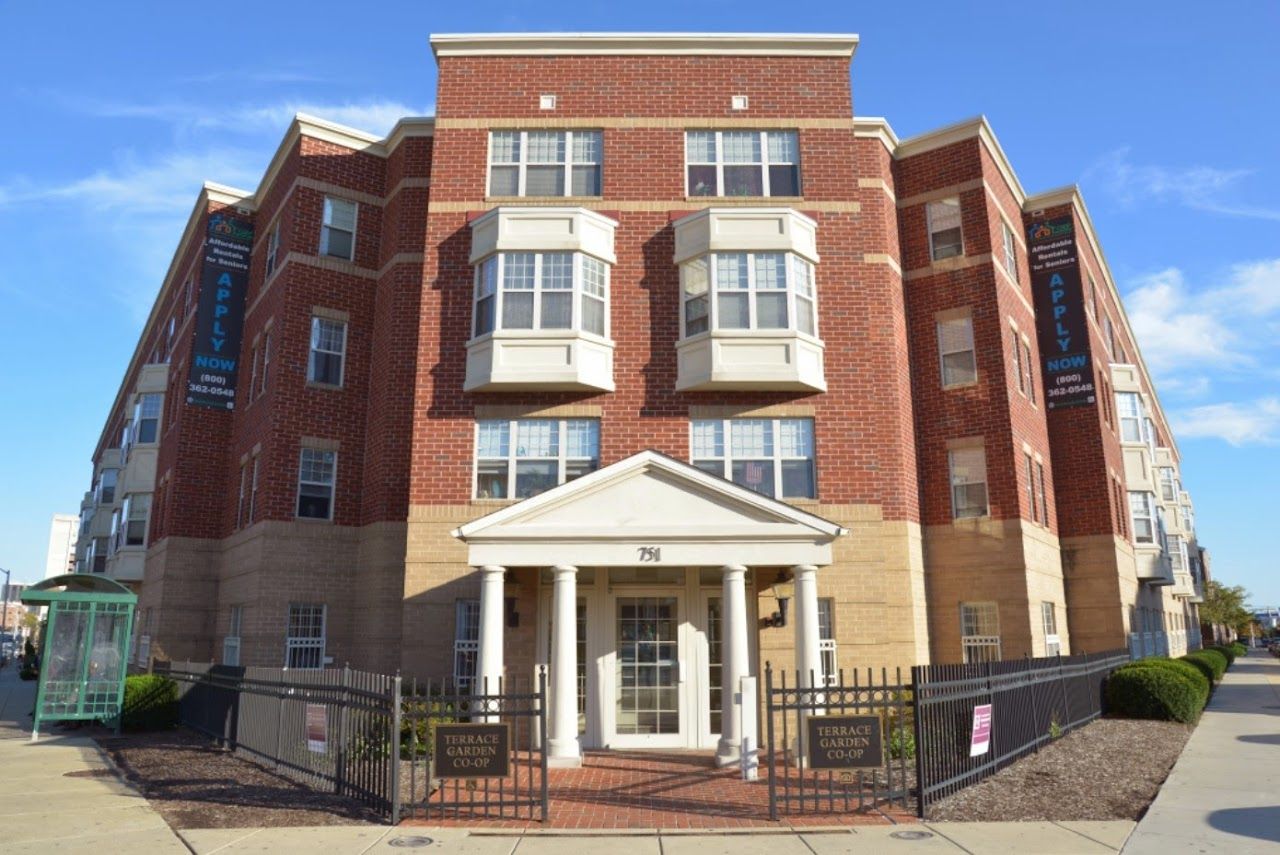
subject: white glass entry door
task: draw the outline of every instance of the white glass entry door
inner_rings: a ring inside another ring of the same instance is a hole
[[[687,746],[689,707],[686,688],[688,677],[684,598],[680,593],[667,590],[648,592],[631,591],[613,598],[613,618],[615,647],[614,670],[614,734],[610,744],[620,747],[683,747]]]

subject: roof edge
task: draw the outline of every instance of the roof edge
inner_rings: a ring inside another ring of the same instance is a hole
[[[453,33],[431,34],[429,42],[435,57],[461,56],[572,55],[759,55],[826,57],[852,57],[860,40],[857,34],[809,33],[590,32],[509,33]]]

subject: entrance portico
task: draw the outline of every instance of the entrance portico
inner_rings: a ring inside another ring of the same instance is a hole
[[[737,762],[742,741],[741,706],[741,680],[753,672],[757,634],[750,584],[753,572],[788,569],[795,580],[794,630],[801,673],[822,680],[818,642],[816,569],[831,563],[831,542],[846,531],[840,526],[653,451],[646,451],[459,527],[453,534],[468,545],[468,563],[482,570],[478,678],[494,686],[503,673],[503,580],[509,568],[537,568],[547,589],[538,618],[539,660],[550,664],[548,761],[553,765],[579,765],[582,747],[714,747],[720,764]]]

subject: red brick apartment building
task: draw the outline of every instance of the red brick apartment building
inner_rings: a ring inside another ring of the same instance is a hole
[[[141,592],[135,662],[161,657],[312,669],[333,663],[423,676],[494,677],[552,669],[551,757],[570,764],[583,746],[716,746],[727,761],[736,749],[730,687],[768,660],[821,680],[837,666],[898,666],[1112,649],[1176,653],[1197,644],[1202,562],[1175,446],[1084,203],[1075,187],[1028,196],[984,118],[900,141],[884,119],[855,117],[849,75],[857,37],[841,35],[497,34],[433,36],[439,78],[434,118],[406,117],[384,138],[298,115],[255,191],[204,185],[95,449],[93,488],[84,498],[79,569],[127,581]]]

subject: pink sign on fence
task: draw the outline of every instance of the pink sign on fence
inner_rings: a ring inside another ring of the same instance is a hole
[[[970,752],[970,757],[975,757],[985,754],[989,751],[992,725],[992,705],[978,705],[974,707]]]

